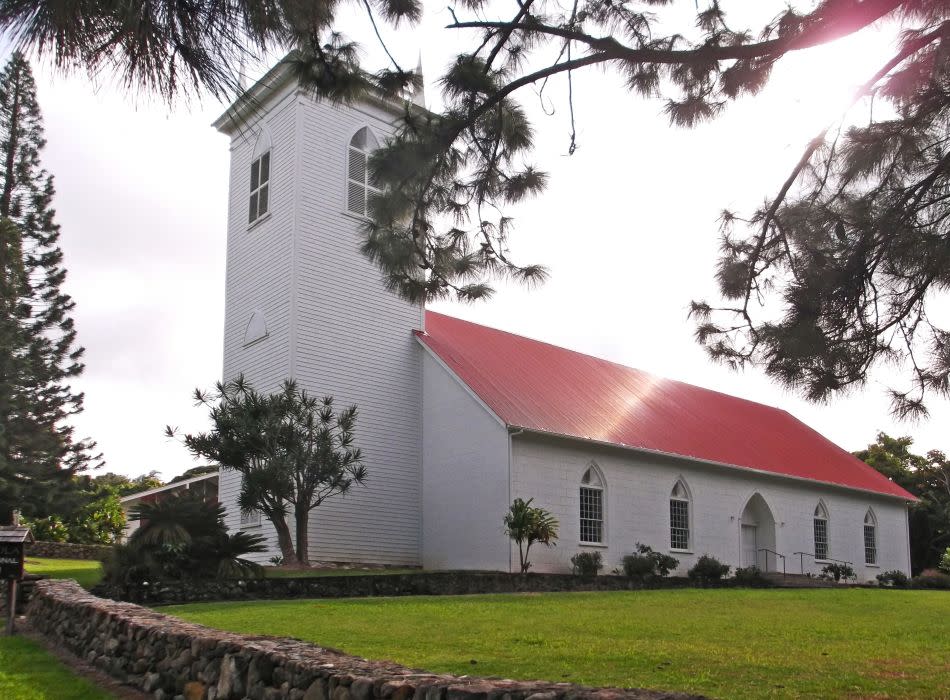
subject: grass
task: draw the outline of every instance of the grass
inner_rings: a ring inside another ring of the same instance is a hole
[[[937,591],[691,589],[633,592],[535,594],[218,603],[167,607],[163,611],[206,625],[239,632],[297,637],[365,657],[391,660],[437,672],[574,682],[582,684],[689,691],[727,698],[873,697],[950,698],[950,595]]]
[[[98,561],[84,560],[37,558],[27,557],[25,564],[26,572],[45,575],[55,579],[71,578],[76,580],[79,584],[88,589],[97,584],[102,579],[102,564]]]
[[[0,637],[0,698],[7,700],[107,700],[115,696],[98,688],[89,681],[74,674],[59,661],[34,641],[21,637]]]

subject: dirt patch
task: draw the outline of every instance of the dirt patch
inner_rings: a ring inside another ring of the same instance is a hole
[[[908,671],[902,662],[892,659],[877,659],[870,662],[873,668],[862,675],[877,680],[904,680],[914,678],[913,674]]]

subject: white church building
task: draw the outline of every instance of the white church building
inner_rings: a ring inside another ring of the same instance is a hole
[[[910,572],[907,507],[915,497],[781,409],[651,375],[635,369],[429,311],[388,293],[375,266],[360,253],[360,227],[371,188],[366,169],[367,155],[392,132],[404,106],[373,97],[349,106],[314,99],[298,86],[285,65],[276,66],[214,124],[231,139],[223,378],[244,374],[258,390],[271,391],[291,377],[315,395],[333,394],[339,406],[358,406],[357,443],[363,450],[368,471],[367,485],[323,504],[311,514],[311,560],[460,569],[518,571],[518,551],[503,532],[502,519],[513,498],[531,498],[561,522],[557,547],[532,549],[533,571],[568,571],[573,553],[601,551],[608,572],[640,542],[679,558],[681,574],[705,553],[731,565],[777,569],[819,571],[828,561],[850,561],[862,582],[889,568]],[[240,474],[221,472],[218,494],[228,513],[228,527],[264,534],[273,550],[258,557],[263,563],[279,551],[269,522],[242,516],[236,505]]]

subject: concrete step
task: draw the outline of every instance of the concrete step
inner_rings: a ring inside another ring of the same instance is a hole
[[[826,588],[836,586],[833,582],[800,574],[783,574],[780,572],[769,572],[762,575],[774,585],[778,587],[793,588]]]

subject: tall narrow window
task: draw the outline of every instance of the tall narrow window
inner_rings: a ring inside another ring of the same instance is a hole
[[[594,466],[588,468],[582,477],[580,491],[580,542],[585,543],[594,543],[599,544],[603,543],[604,503],[604,483]]]
[[[876,565],[876,520],[873,512],[869,509],[864,519],[864,525],[863,529],[864,537],[865,563],[871,565]]]
[[[828,536],[828,513],[823,503],[819,502],[814,512],[814,554],[816,559],[821,560],[827,559],[829,555]]]
[[[250,174],[249,223],[253,223],[267,213],[269,204],[270,150],[257,157],[252,161]]]
[[[347,211],[366,217],[370,210],[369,204],[372,196],[379,192],[370,175],[368,164],[369,157],[378,147],[378,142],[373,133],[366,127],[362,127],[352,138],[348,147],[347,182]]]
[[[689,517],[689,496],[686,488],[682,481],[677,481],[670,496],[670,549],[683,550],[689,549],[690,538]]]

